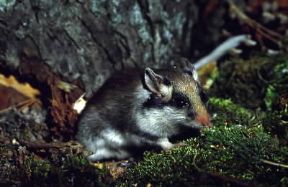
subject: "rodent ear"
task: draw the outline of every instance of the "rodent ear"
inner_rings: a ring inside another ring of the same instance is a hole
[[[148,89],[150,91],[158,97],[162,99],[163,101],[167,102],[171,99],[172,95],[172,92],[173,88],[171,82],[166,78],[160,75],[155,73],[152,69],[148,68],[145,69],[144,77],[144,81],[145,85]]]
[[[196,69],[193,64],[191,64],[191,68],[192,76],[195,81],[199,82],[199,77]]]
[[[181,58],[180,63],[181,68],[183,72],[188,74],[193,77],[194,80],[199,82],[199,79],[197,71],[194,65],[195,64],[192,64],[189,60],[185,58]]]

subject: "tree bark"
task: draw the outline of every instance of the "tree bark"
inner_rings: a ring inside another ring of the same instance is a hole
[[[72,109],[71,105],[84,89],[88,98],[95,92],[114,71],[129,67],[143,67],[147,66],[157,68],[177,63],[177,56],[193,59],[193,57],[200,56],[210,48],[203,51],[202,40],[207,47],[207,41],[218,42],[224,9],[222,1],[214,1],[204,0],[198,1],[184,0],[178,1],[164,0],[160,1],[150,0],[136,0],[116,1],[94,0],[8,0],[0,4],[0,65],[2,73],[12,73],[24,79],[41,88],[47,98],[45,103],[52,110],[48,113],[56,124],[61,124],[61,129],[66,126],[70,128],[75,119],[67,110]],[[60,81],[65,81],[77,86],[72,92],[65,92],[57,86]],[[62,115],[63,119],[54,119],[58,117]],[[210,9],[204,8],[211,4]]]

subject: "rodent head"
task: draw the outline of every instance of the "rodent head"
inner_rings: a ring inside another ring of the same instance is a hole
[[[152,93],[148,101],[146,106],[155,107],[168,107],[172,110],[177,111],[175,114],[175,118],[179,118],[184,119],[182,123],[188,122],[192,122],[192,125],[200,127],[202,126],[207,127],[211,127],[210,117],[207,111],[206,106],[208,99],[206,95],[201,87],[199,82],[197,73],[193,66],[190,63],[190,69],[184,68],[186,69],[181,68],[181,70],[175,69],[171,71],[160,71],[156,73],[152,69],[148,68],[145,69],[144,78],[144,86]],[[168,116],[172,118],[174,117]]]

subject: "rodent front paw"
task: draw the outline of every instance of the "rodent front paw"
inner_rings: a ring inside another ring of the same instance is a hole
[[[173,146],[174,148],[174,144],[171,143],[168,139],[169,138],[162,138],[164,139],[159,139],[157,143],[163,150],[168,150],[172,148]]]

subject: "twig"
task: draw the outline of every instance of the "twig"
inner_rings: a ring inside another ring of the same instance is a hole
[[[230,10],[236,15],[238,19],[245,23],[252,28],[256,30],[259,34],[275,43],[280,47],[282,47],[282,42],[283,38],[280,34],[273,31],[263,26],[254,20],[249,17],[238,7],[236,5],[233,1],[234,0],[228,0],[229,6],[230,6]]]
[[[14,148],[20,146],[24,146],[28,148],[29,149],[49,149],[54,148],[59,149],[67,147],[67,148],[72,147],[80,147],[80,144],[76,142],[72,141],[68,142],[54,142],[50,143],[42,142],[35,142],[21,141],[17,141],[19,142],[19,146],[18,144],[11,144],[13,143],[7,144],[6,142],[10,140],[8,139],[6,139],[2,137],[1,139],[0,137],[0,147],[9,147]]]
[[[284,164],[278,163],[271,161],[263,159],[260,159],[260,161],[266,164],[267,164],[280,167],[287,169],[288,169],[288,165]]]
[[[203,172],[203,170],[197,166],[196,162],[196,158],[198,154],[197,150],[193,158],[193,163],[192,163],[194,167],[195,167],[198,172]]]
[[[27,147],[27,148],[34,149],[49,149],[54,148],[59,149],[67,147],[73,147],[78,146],[80,145],[76,143],[78,142],[69,141],[71,142],[55,142],[51,143],[41,142],[38,143],[38,142],[19,141],[20,144]]]
[[[20,141],[20,143],[19,141],[20,145],[26,146],[27,148],[34,149],[43,149],[58,148],[62,148],[68,146],[62,143],[47,143],[41,142],[37,143],[39,142],[34,142]]]
[[[41,102],[39,100],[35,99],[27,99],[18,103],[14,106],[10,106],[6,108],[0,110],[0,114],[5,113],[11,110],[16,108],[19,109],[20,109],[26,106],[31,106],[35,104],[41,104]]]

